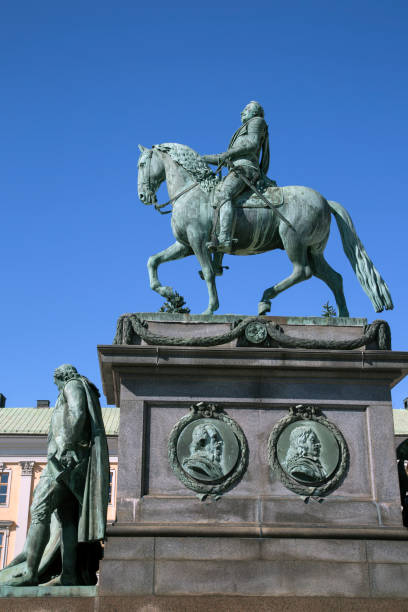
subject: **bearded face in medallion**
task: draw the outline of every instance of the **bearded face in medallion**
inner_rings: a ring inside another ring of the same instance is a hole
[[[206,423],[197,425],[192,432],[192,441],[189,447],[190,456],[185,458],[182,464],[183,469],[194,478],[208,480],[218,480],[224,476],[223,463],[224,441],[219,431],[214,425]]]

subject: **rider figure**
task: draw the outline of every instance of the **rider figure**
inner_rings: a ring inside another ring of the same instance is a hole
[[[236,131],[231,140],[227,152],[217,155],[203,155],[204,162],[217,166],[223,162],[230,160],[234,162],[234,166],[238,166],[240,171],[251,183],[256,183],[262,173],[266,175],[269,165],[269,146],[268,127],[264,118],[264,111],[261,105],[255,101],[250,101],[241,113],[242,126]],[[210,249],[230,253],[234,241],[231,235],[233,218],[233,206],[232,201],[243,191],[246,186],[245,182],[235,172],[230,172],[224,180],[217,195],[216,210],[220,210],[220,230],[218,240],[213,236],[211,241],[206,245]],[[262,150],[262,161],[258,160]]]

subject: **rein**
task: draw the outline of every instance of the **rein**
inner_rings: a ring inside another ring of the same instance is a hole
[[[192,184],[192,185],[180,192],[174,197],[170,199],[170,200],[163,204],[157,204],[157,202],[154,206],[157,211],[162,215],[166,214],[170,214],[173,210],[164,211],[160,210],[163,208],[169,205],[170,205],[183,195],[199,185],[199,184],[200,183],[196,182]]]
[[[163,204],[154,204],[155,210],[159,212],[161,215],[170,214],[173,210],[162,211],[161,209],[167,206],[172,206],[174,202],[186,193],[190,191],[194,188],[200,184],[196,181],[191,185]],[[150,172],[151,160],[153,152],[153,147],[151,153],[148,158],[150,164],[146,166],[147,180],[147,186],[150,191],[152,191],[150,181]],[[224,164],[221,162],[213,174],[217,174],[221,169]]]

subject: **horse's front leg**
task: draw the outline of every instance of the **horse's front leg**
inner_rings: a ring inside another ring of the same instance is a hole
[[[175,293],[171,287],[161,285],[157,274],[158,266],[162,263],[187,257],[193,253],[192,249],[188,246],[186,246],[177,241],[166,249],[150,257],[147,264],[151,289],[155,291],[164,297],[169,298]]]
[[[208,308],[201,314],[211,314],[219,308],[219,303],[215,280],[215,272],[210,253],[206,245],[206,236],[204,236],[205,240],[193,239],[189,235],[190,242],[197,258],[200,264],[203,278],[206,282],[208,291],[209,299]]]

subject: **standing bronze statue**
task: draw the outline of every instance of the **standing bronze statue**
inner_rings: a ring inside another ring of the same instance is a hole
[[[104,540],[109,490],[109,457],[99,398],[99,391],[87,378],[79,374],[74,366],[65,363],[54,371],[54,380],[60,392],[52,415],[48,439],[47,465],[34,492],[31,510],[31,522],[23,552],[14,559],[0,574],[0,585],[20,586],[37,585],[41,582],[54,585],[96,584],[95,572],[100,554],[100,542]],[[53,568],[57,568],[58,575],[47,581],[53,575]]]
[[[152,204],[164,215],[164,206],[172,205],[172,230],[176,240],[170,247],[149,257],[148,268],[151,288],[167,299],[175,295],[174,288],[160,284],[157,268],[163,263],[195,254],[201,266],[200,274],[207,284],[209,303],[203,314],[211,314],[218,309],[219,303],[215,279],[223,273],[222,259],[225,253],[236,255],[254,255],[277,249],[285,250],[293,266],[291,274],[265,289],[258,305],[258,313],[262,315],[270,311],[272,299],[290,287],[314,276],[322,280],[333,292],[340,317],[349,317],[341,275],[330,266],[323,255],[329,236],[332,214],[336,220],[345,253],[362,287],[368,296],[376,312],[394,308],[387,285],[372,262],[358,236],[347,210],[337,202],[329,200],[313,189],[302,186],[290,186],[276,187],[276,183],[265,176],[269,162],[269,145],[267,128],[263,115],[263,110],[259,103],[250,102],[242,113],[243,124],[235,134],[227,151],[219,155],[207,155],[203,157],[187,146],[177,143],[163,143],[148,149],[139,145],[141,153],[138,164],[138,191],[140,200],[145,204]],[[156,191],[165,180],[170,199],[166,205],[157,205]],[[220,181],[207,164],[227,165],[230,171],[226,178]]]

